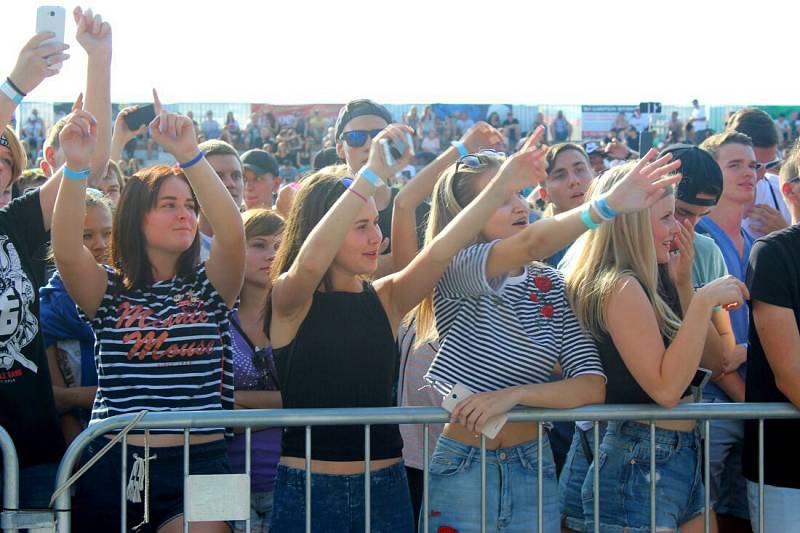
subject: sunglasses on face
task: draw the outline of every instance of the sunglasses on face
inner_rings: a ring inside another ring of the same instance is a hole
[[[788,180],[787,181],[788,184],[793,184],[799,182],[800,182],[800,176],[796,176],[796,177],[791,178]]]
[[[756,163],[756,170],[760,170],[763,169],[767,170],[771,170],[775,168],[782,162],[782,158],[777,158],[773,160],[765,163],[759,162]]]
[[[355,148],[364,146],[368,137],[373,139],[383,130],[382,129],[364,130],[351,130],[342,134],[342,139],[351,147]]]

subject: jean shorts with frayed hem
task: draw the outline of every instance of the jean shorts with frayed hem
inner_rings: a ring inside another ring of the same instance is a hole
[[[594,527],[593,494],[594,472],[599,464],[600,512],[600,530],[607,533],[639,533],[650,532],[651,518],[650,514],[651,466],[650,461],[651,443],[649,426],[636,422],[612,422],[608,424],[606,433],[601,442],[599,456],[590,467],[582,488],[582,496],[586,531],[592,531]],[[700,434],[697,428],[690,432],[668,430],[656,427],[655,431],[656,513],[656,528],[677,531],[681,525],[703,513],[704,497],[699,456]]]

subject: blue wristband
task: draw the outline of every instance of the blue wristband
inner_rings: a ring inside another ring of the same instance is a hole
[[[200,150],[198,154],[194,158],[189,161],[185,163],[178,163],[179,167],[184,170],[194,165],[204,158],[206,154],[203,150]]]
[[[368,167],[363,167],[359,173],[359,175],[363,176],[367,181],[375,187],[378,187],[383,184],[383,180],[372,170]]]
[[[4,94],[10,99],[17,104],[20,104],[23,100],[24,95],[22,94],[10,84],[8,80],[7,80],[0,85],[0,90]]]
[[[603,218],[610,219],[614,218],[617,214],[609,205],[606,196],[602,196],[596,200],[596,206],[598,211]]]
[[[464,157],[470,154],[463,142],[459,141],[453,141],[452,140],[451,145],[457,149],[460,157]]]
[[[581,218],[584,224],[588,229],[593,230],[599,228],[600,224],[595,223],[591,218],[590,212],[590,208],[588,205],[583,209],[581,211]]]
[[[63,170],[63,177],[72,180],[84,180],[89,178],[92,169],[88,168],[78,171],[73,170],[64,165]]]

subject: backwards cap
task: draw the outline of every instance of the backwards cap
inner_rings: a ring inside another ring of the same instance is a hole
[[[723,177],[721,169],[718,164],[708,152],[695,146],[686,144],[673,144],[664,149],[657,157],[661,157],[668,154],[672,154],[673,160],[681,160],[681,165],[679,170],[683,176],[677,186],[676,198],[690,204],[702,206],[715,206],[719,200],[723,189]],[[711,195],[713,199],[696,197],[700,194]]]
[[[368,99],[353,100],[349,102],[339,110],[335,125],[335,130],[336,140],[340,139],[348,122],[360,116],[374,115],[383,118],[388,124],[392,122],[392,117],[386,107]]]

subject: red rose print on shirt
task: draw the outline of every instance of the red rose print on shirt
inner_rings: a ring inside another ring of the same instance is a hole
[[[554,305],[549,303],[542,306],[541,313],[544,317],[549,318],[553,317],[554,311]]]
[[[552,287],[552,282],[550,278],[545,276],[535,276],[534,279],[534,283],[537,288],[541,291],[547,293]]]
[[[529,295],[529,297],[530,301],[534,302],[538,302],[538,296],[535,292],[531,292]]]

